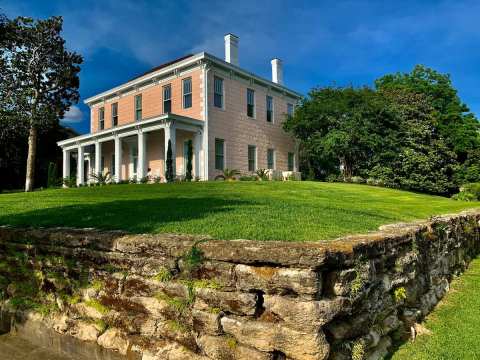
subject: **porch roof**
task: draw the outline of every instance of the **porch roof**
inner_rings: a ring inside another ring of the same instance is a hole
[[[138,131],[149,132],[162,129],[169,125],[174,125],[177,129],[195,132],[198,131],[202,131],[204,125],[204,121],[171,113],[162,115],[129,123],[121,126],[114,127],[96,132],[83,135],[56,142],[58,146],[65,150],[70,150],[75,148],[80,145],[85,146],[94,144],[97,142],[102,142],[114,140],[117,137],[125,137],[138,134]]]

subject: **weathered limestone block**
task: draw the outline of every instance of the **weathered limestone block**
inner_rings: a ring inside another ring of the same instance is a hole
[[[221,291],[207,288],[196,288],[196,297],[202,300],[211,307],[218,308],[224,311],[239,315],[254,315],[256,308],[257,298],[258,298],[257,294],[252,293],[230,292]]]
[[[328,330],[335,340],[339,340],[348,339],[360,336],[368,333],[369,327],[371,323],[370,319],[371,315],[367,313],[362,313],[355,316],[340,319],[332,322],[327,325],[326,326]]]
[[[296,298],[291,298],[275,295],[265,295],[263,305],[266,311],[273,313],[274,315],[284,321],[286,326],[303,331],[313,332],[319,329],[319,327],[329,322],[340,313],[348,311],[349,303],[348,299],[339,297],[331,299],[327,299],[316,301],[302,301]]]
[[[325,286],[324,292],[328,295],[335,296],[346,296],[350,293],[351,285],[352,281],[356,278],[357,274],[356,269],[347,269],[345,270],[338,270],[327,273],[324,284]]]
[[[367,360],[377,360],[384,359],[386,355],[387,356],[389,351],[388,351],[392,344],[391,338],[389,336],[385,336],[383,337],[382,337],[378,344],[372,351],[367,354],[366,359]]]
[[[118,329],[114,328],[109,328],[97,339],[97,343],[101,346],[108,349],[112,349],[118,351],[121,355],[126,355],[129,345],[128,337],[124,333]]]
[[[193,329],[197,332],[201,334],[207,334],[218,335],[222,333],[222,330],[220,324],[220,318],[219,314],[217,314],[210,312],[194,309],[192,311],[193,325]]]
[[[95,319],[101,319],[104,315],[97,309],[95,307],[89,306],[85,303],[78,303],[73,306],[74,310],[75,311],[83,317]]]
[[[165,314],[169,307],[167,303],[154,297],[136,296],[135,297],[131,297],[131,301],[140,304],[148,313],[157,318],[163,318]]]
[[[206,357],[192,352],[181,345],[173,342],[166,342],[159,345],[153,347],[155,348],[143,351],[142,360],[210,360]]]
[[[237,280],[237,288],[244,291],[257,290],[261,290],[268,294],[291,294],[289,293],[310,295],[311,297],[321,293],[321,280],[320,275],[311,270],[305,269],[278,268],[272,267],[258,267],[238,264],[235,268],[235,272]]]
[[[64,333],[68,330],[70,326],[69,322],[69,318],[66,314],[62,313],[63,314],[55,314],[51,321],[51,325],[54,330],[59,333]]]
[[[198,279],[206,279],[213,280],[219,284],[223,290],[227,290],[229,291],[235,289],[235,274],[234,272],[235,264],[228,263],[208,260],[204,260],[196,269],[192,270],[188,270],[188,275]],[[178,265],[182,273],[185,274],[186,271],[183,260],[178,261]]]
[[[225,332],[234,336],[238,342],[252,347],[264,352],[272,352],[276,350],[283,352],[288,357],[295,360],[321,360],[326,359],[329,353],[329,345],[322,331],[310,333],[300,332],[278,324],[256,321],[246,321],[229,317],[222,317],[221,324]]]
[[[268,353],[259,351],[237,343],[236,340],[230,337],[222,336],[212,336],[207,335],[198,337],[197,342],[202,351],[208,358],[216,360],[272,360],[272,355]]]
[[[94,324],[87,322],[83,321],[79,321],[70,329],[69,334],[74,337],[80,340],[85,341],[96,341],[100,334],[100,332]]]

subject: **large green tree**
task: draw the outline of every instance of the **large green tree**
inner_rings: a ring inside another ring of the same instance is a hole
[[[5,27],[5,39],[1,42],[0,53],[0,118],[2,122],[13,124],[19,131],[25,130],[28,134],[28,151],[26,167],[25,191],[31,191],[33,186],[39,129],[47,129],[57,124],[72,104],[78,101],[79,74],[82,57],[74,52],[68,51],[65,45],[65,41],[61,36],[63,21],[61,17],[54,17],[44,20],[36,20],[24,17],[19,17],[12,20],[7,21]]]
[[[455,152],[459,161],[463,163],[467,158],[470,152],[480,147],[480,137],[479,135],[480,125],[477,119],[470,111],[467,105],[462,102],[457,93],[448,74],[442,74],[430,68],[420,65],[416,65],[412,71],[408,73],[399,73],[386,75],[376,80],[375,83],[376,88],[380,90],[393,89],[404,89],[416,93],[425,95],[435,111],[436,127],[448,146]]]
[[[301,141],[301,147],[304,161],[308,166],[307,172],[313,172],[321,177],[335,171],[340,168],[345,179],[352,177],[368,165],[389,140],[389,129],[397,126],[383,99],[371,89],[365,88],[356,89],[352,87],[343,88],[331,87],[313,89],[309,95],[297,109],[294,116],[288,119],[284,124],[285,129],[294,133]],[[326,172],[315,168],[318,166],[327,166]]]

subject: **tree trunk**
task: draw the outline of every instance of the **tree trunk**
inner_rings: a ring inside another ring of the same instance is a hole
[[[33,186],[35,167],[36,154],[37,138],[37,130],[35,126],[31,125],[30,127],[28,141],[28,152],[27,163],[26,174],[25,191],[28,192],[33,190]]]

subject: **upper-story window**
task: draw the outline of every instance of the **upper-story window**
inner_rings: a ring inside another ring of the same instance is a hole
[[[255,113],[255,93],[253,89],[247,89],[247,116],[253,118]]]
[[[105,128],[104,125],[104,113],[105,115],[104,107],[101,107],[99,110],[98,116],[99,126],[99,130],[103,130]]]
[[[118,103],[114,103],[111,105],[112,127],[119,125],[118,124]]]
[[[171,112],[171,85],[169,84],[164,86],[163,87],[163,113],[166,114]]]
[[[190,78],[186,78],[188,79],[183,79],[183,106],[184,108],[188,108],[192,107],[192,79]]]
[[[287,106],[287,115],[289,116],[293,116],[294,112],[294,105],[290,103],[288,103]]]
[[[272,97],[267,95],[266,98],[266,118],[267,122],[273,122],[273,99]]]
[[[140,121],[142,118],[142,95],[140,94],[135,96],[135,119],[136,121]]]
[[[214,79],[214,106],[219,108],[223,108],[223,79],[215,76]]]

